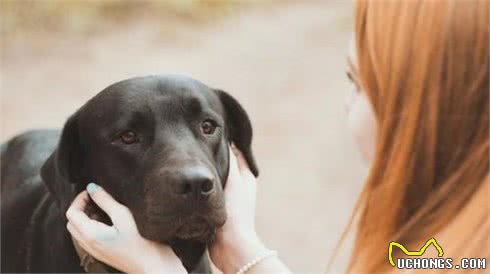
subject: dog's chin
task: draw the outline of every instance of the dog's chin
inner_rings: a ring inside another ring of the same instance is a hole
[[[217,228],[221,227],[224,222],[217,223],[211,222],[205,218],[197,217],[192,217],[180,221],[174,224],[172,228],[167,227],[159,229],[153,226],[151,230],[143,229],[141,234],[145,239],[167,244],[177,240],[193,241],[197,242],[208,243],[214,239]]]
[[[175,239],[182,240],[198,242],[207,243],[212,242],[215,236],[215,229],[211,230],[201,231],[193,231],[189,233],[187,232],[180,232],[176,235]]]
[[[217,224],[205,218],[199,217],[191,217],[186,219],[186,220],[179,224],[175,231],[175,239],[203,242],[209,242],[213,240],[217,228],[223,224]]]

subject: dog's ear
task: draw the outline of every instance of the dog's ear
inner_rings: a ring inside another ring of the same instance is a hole
[[[80,143],[78,113],[74,113],[67,121],[62,131],[58,145],[56,149],[45,162],[41,169],[41,176],[51,193],[57,201],[62,210],[66,210],[74,197],[76,183],[81,182],[81,174],[83,154],[83,150]]]
[[[251,145],[253,132],[250,120],[246,112],[236,99],[227,93],[221,90],[216,90],[219,97],[225,110],[225,120],[227,128],[227,133],[230,143],[234,143],[237,148],[242,152],[252,173],[257,177],[259,175],[259,171],[253,155]]]

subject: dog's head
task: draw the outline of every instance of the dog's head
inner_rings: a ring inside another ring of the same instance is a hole
[[[229,145],[232,141],[243,153],[254,175],[259,175],[251,150],[252,128],[247,114],[237,101],[224,91],[212,89],[193,79],[174,76],[152,76],[126,80],[110,86],[93,98],[68,119],[63,129],[58,147],[42,167],[42,176],[50,191],[57,199],[62,210],[66,210],[75,194],[83,190],[89,182],[94,181],[106,189],[114,198],[128,207],[135,218],[140,233],[148,239],[163,242],[179,239],[209,240],[216,228],[223,224],[226,218],[223,191],[228,174],[229,162]]]

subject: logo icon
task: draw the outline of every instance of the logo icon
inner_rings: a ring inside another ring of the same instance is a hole
[[[392,240],[389,244],[388,254],[388,258],[390,263],[394,268],[395,264],[395,263],[392,256],[393,250],[393,246],[397,246],[399,248],[408,256],[422,256],[425,252],[428,247],[432,244],[436,249],[438,252],[438,257],[442,257],[444,254],[443,250],[441,247],[434,238],[430,238],[418,251],[409,251],[401,244]]]

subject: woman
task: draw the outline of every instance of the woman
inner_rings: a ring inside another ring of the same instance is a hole
[[[489,122],[489,0],[460,1],[429,1],[357,1],[355,9],[355,44],[350,55],[348,75],[357,89],[348,103],[349,124],[370,167],[370,172],[351,219],[356,224],[354,250],[346,272],[374,273],[397,270],[388,263],[386,247],[391,240],[402,243],[410,250],[416,250],[430,238],[434,237],[443,245],[445,254],[457,260],[461,257],[488,257],[490,253],[487,243],[490,230],[487,199],[489,192]],[[98,259],[123,271],[131,273],[153,272],[170,273],[185,273],[183,267],[170,248],[143,239],[139,234],[129,211],[115,201],[101,189],[89,184],[88,191],[79,195],[67,213],[69,230],[85,249]],[[245,270],[249,273],[285,273],[290,272],[279,259],[265,247],[255,233],[254,218],[256,182],[238,151],[232,150],[236,157],[231,157],[230,172],[226,192],[228,219],[210,248],[210,256],[215,265],[225,273],[233,273]],[[115,227],[109,227],[91,220],[82,212],[89,195],[110,215]]]

